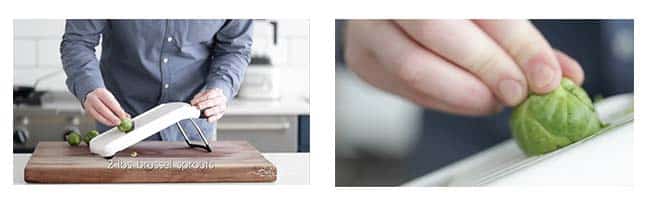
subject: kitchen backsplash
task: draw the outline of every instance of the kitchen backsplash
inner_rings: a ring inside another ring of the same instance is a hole
[[[42,81],[38,87],[56,90],[65,89],[61,82],[64,78],[60,59],[59,46],[64,29],[65,20],[35,19],[14,20],[14,82],[18,85],[32,85],[38,78],[48,74],[55,73],[53,80]],[[304,84],[304,78],[308,78],[309,52],[309,20],[278,20],[278,45],[272,46],[272,34],[270,24],[263,21],[255,21],[254,32],[253,36],[254,40],[253,53],[257,54],[271,51],[272,62],[274,67],[290,69],[296,69],[296,73],[305,75],[298,75],[301,79],[299,84]],[[97,46],[98,57],[101,52],[101,47]]]

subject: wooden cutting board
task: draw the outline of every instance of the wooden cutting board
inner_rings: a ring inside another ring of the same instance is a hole
[[[25,168],[24,177],[26,182],[37,183],[133,183],[137,182],[148,183],[187,182],[270,182],[275,181],[277,172],[276,167],[262,156],[255,148],[245,141],[228,141],[210,142],[213,152],[209,153],[199,149],[191,149],[183,142],[143,141],[117,154],[111,159],[105,159],[90,152],[87,146],[70,146],[65,142],[51,142],[43,141],[38,144]],[[130,156],[134,151],[138,153],[136,157]]]

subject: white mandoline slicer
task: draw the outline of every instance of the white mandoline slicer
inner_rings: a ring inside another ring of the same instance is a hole
[[[174,102],[159,105],[139,115],[132,119],[133,123],[133,130],[127,133],[122,132],[115,127],[102,133],[90,141],[90,151],[103,157],[108,158],[113,157],[116,153],[136,144],[154,134],[174,124],[179,128],[186,142],[191,148],[195,147],[204,148],[208,153],[212,151],[210,146],[203,132],[193,119],[201,117],[201,111],[187,103],[181,102]],[[202,139],[204,145],[192,144],[185,131],[179,122],[186,119],[190,120]]]
[[[530,157],[526,156],[517,145],[513,138],[483,151],[406,183],[405,186],[568,186],[633,186],[633,169],[634,115],[634,96],[631,92],[610,97],[593,103],[601,121],[609,125],[595,134],[553,152],[542,155]]]

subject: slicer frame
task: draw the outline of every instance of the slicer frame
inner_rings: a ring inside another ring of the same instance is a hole
[[[209,143],[204,134],[202,130],[196,123],[193,119],[190,119],[190,120],[195,128],[199,134],[204,144],[204,145],[195,144],[191,143],[191,142],[186,133],[180,124],[180,121],[175,123],[183,136],[185,141],[190,147],[191,148],[197,147],[205,149],[208,152],[212,152],[212,150]]]

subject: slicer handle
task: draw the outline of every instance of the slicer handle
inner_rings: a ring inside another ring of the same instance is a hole
[[[204,115],[205,110],[210,109],[208,108],[198,111],[200,112],[199,118],[202,119],[207,119],[208,117]],[[192,104],[190,103],[188,102],[188,104]],[[193,107],[196,108],[198,107]]]
[[[207,108],[202,110],[201,109],[199,118],[203,119],[207,119],[208,117],[204,114],[205,110],[207,110]]]

